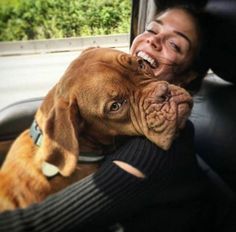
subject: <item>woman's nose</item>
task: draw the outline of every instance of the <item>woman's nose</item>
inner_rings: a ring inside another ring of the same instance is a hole
[[[160,51],[162,50],[161,37],[160,35],[154,35],[152,36],[148,38],[147,37],[147,41],[155,50]]]

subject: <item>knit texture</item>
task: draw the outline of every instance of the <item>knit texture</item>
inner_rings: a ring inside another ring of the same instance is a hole
[[[35,204],[26,209],[20,209],[10,212],[5,212],[0,215],[0,232],[29,231],[57,232],[62,231],[105,231],[104,228],[117,222],[123,222],[130,226],[129,220],[133,217],[138,217],[136,213],[148,208],[158,205],[163,208],[173,203],[179,207],[184,202],[196,201],[203,191],[201,176],[198,171],[194,154],[193,145],[193,129],[190,123],[174,143],[169,151],[164,151],[157,147],[153,143],[142,137],[137,137],[131,138],[112,154],[108,155],[102,166],[97,172],[74,184],[68,187],[62,191],[49,197],[43,202],[39,204]],[[130,164],[137,168],[146,175],[144,179],[136,177],[128,173],[113,163],[114,160],[121,160]]]

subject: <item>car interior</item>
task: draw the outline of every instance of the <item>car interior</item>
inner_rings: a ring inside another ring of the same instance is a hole
[[[195,141],[196,155],[200,166],[204,171],[212,184],[211,196],[215,203],[215,207],[216,211],[214,228],[218,231],[235,231],[235,225],[232,225],[232,221],[235,221],[236,215],[235,195],[236,191],[236,135],[233,130],[236,129],[236,106],[235,102],[236,98],[236,67],[235,63],[236,51],[236,47],[234,41],[236,41],[236,1],[232,0],[160,0],[146,1],[142,0],[138,1],[133,0],[131,31],[131,42],[139,34],[144,31],[146,23],[150,21],[157,12],[172,6],[179,5],[193,6],[204,12],[207,25],[207,31],[208,45],[206,53],[206,58],[209,71],[207,75],[204,79],[200,89],[194,97],[194,105],[190,119],[193,123],[195,128]],[[225,217],[229,208],[231,210],[226,219]]]
[[[231,215],[233,216],[236,209],[235,204],[236,182],[236,133],[233,132],[236,128],[236,65],[235,61],[236,53],[236,0],[136,0],[132,0],[132,7],[130,41],[131,43],[134,37],[144,31],[145,26],[155,14],[158,11],[177,4],[192,4],[200,9],[204,9],[208,19],[207,23],[209,32],[209,47],[207,47],[207,58],[209,71],[206,77],[203,81],[200,91],[194,97],[194,106],[190,119],[193,123],[195,128],[195,141],[196,153],[199,164],[206,174],[212,183],[212,189],[211,193],[216,205],[216,214],[215,223],[227,225],[227,221],[221,222],[219,220],[225,220],[224,215],[229,208],[232,210]],[[31,125],[36,110],[42,101],[42,98],[34,98],[14,103],[0,110],[0,163],[3,161],[11,143],[20,133]]]

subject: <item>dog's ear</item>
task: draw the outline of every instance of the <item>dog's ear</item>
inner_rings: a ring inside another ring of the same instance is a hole
[[[43,163],[49,164],[53,167],[57,168],[60,174],[64,176],[69,176],[75,170],[79,153],[79,146],[78,139],[79,127],[83,125],[83,121],[79,116],[79,112],[78,107],[76,103],[70,103],[60,99],[61,100],[54,100],[56,101],[53,106],[48,115],[43,123],[43,137],[41,147],[39,150],[41,158],[43,156]]]

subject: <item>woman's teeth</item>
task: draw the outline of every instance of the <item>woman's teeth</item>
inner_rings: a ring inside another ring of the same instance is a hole
[[[157,64],[154,59],[144,52],[142,51],[141,51],[137,53],[137,56],[140,57],[149,63],[152,68],[157,68]]]

